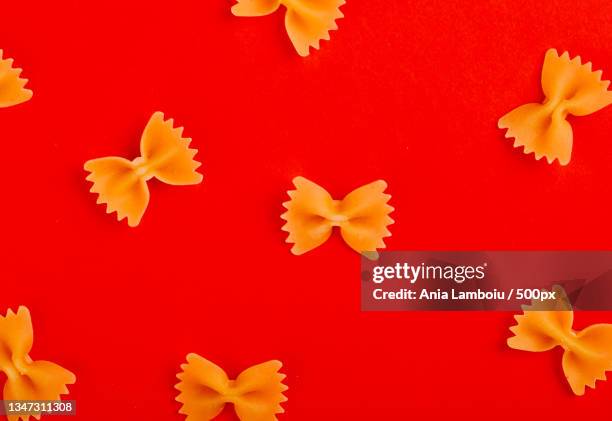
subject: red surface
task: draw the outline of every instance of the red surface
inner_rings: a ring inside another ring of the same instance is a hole
[[[514,150],[495,124],[501,115],[524,102],[540,100],[539,73],[546,48],[557,47],[585,57],[612,79],[612,4],[608,1],[349,1],[332,40],[305,60],[296,55],[283,30],[281,14],[255,19],[233,18],[226,0],[63,2],[4,2],[0,39],[6,56],[15,57],[36,94],[30,103],[0,111],[2,202],[0,229],[2,236],[0,309],[25,304],[32,310],[36,336],[33,357],[55,361],[76,372],[79,382],[71,388],[82,420],[181,420],[173,388],[175,373],[187,352],[196,352],[222,365],[232,376],[251,364],[274,358],[284,361],[289,387],[286,420],[391,420],[443,418],[490,420],[491,416],[558,419],[609,413],[612,382],[601,382],[583,398],[573,397],[561,371],[560,352],[533,354],[507,349],[511,313],[361,313],[359,307],[359,258],[335,236],[318,250],[298,258],[289,253],[279,216],[293,176],[303,175],[321,184],[337,197],[372,179],[387,179],[397,222],[387,243],[390,249],[610,249],[610,174],[612,158],[612,108],[572,121],[575,132],[574,156],[569,167],[550,166]],[[105,155],[136,156],[141,129],[154,110],[161,110],[185,127],[203,163],[204,183],[195,187],[171,187],[151,182],[152,201],[140,227],[132,230],[96,205],[81,165],[88,159]],[[577,328],[596,321],[612,322],[612,314],[577,314]]]

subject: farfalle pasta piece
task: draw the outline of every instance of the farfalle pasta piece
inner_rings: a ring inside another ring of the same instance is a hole
[[[194,353],[187,355],[187,363],[180,366],[183,371],[176,376],[180,381],[175,388],[181,392],[176,399],[182,406],[178,413],[186,415],[186,421],[206,421],[214,418],[221,413],[226,404],[231,403],[240,421],[272,421],[277,420],[276,414],[285,412],[280,404],[288,399],[283,394],[288,388],[283,382],[285,375],[279,372],[282,366],[282,362],[274,360],[253,366],[245,370],[234,380],[230,380],[222,368]]]
[[[191,139],[182,137],[183,128],[174,128],[172,119],[165,120],[162,112],[156,112],[151,117],[142,135],[140,146],[141,156],[131,161],[118,157],[108,157],[90,160],[85,163],[84,169],[90,173],[86,179],[94,183],[90,191],[99,194],[97,202],[107,204],[107,213],[117,212],[117,217],[119,221],[127,217],[128,225],[132,227],[137,226],[140,222],[149,202],[149,190],[147,186],[147,181],[154,177],[167,184],[174,185],[193,185],[202,182],[202,175],[195,170],[202,164],[193,159],[198,150],[189,148]]]
[[[282,204],[288,210],[280,217],[287,222],[281,229],[289,233],[286,242],[294,244],[291,251],[297,255],[303,254],[319,246],[328,240],[334,227],[338,227],[345,242],[353,249],[359,253],[364,253],[369,257],[376,257],[376,249],[385,247],[384,238],[392,235],[386,227],[394,222],[388,215],[395,209],[388,204],[391,196],[384,193],[387,187],[387,183],[381,180],[362,186],[350,193],[341,200],[334,200],[325,189],[303,177],[297,177],[293,180],[296,190],[287,192],[291,200]]]
[[[553,288],[557,298],[553,301],[533,301],[532,306],[523,306],[524,314],[515,316],[517,324],[509,329],[516,335],[508,339],[507,344],[514,349],[535,352],[547,351],[559,346],[564,349],[562,364],[563,370],[573,392],[577,395],[584,395],[586,386],[595,388],[596,380],[606,380],[606,371],[612,370],[612,324],[595,324],[581,331],[573,331],[573,312],[564,291],[561,287],[557,286]]]
[[[329,31],[338,29],[335,20],[343,17],[340,7],[345,4],[345,0],[240,0],[231,8],[234,16],[248,17],[268,15],[278,10],[281,5],[286,7],[285,26],[290,39],[299,55],[304,57],[309,55],[309,47],[318,48],[321,40],[330,40]]]
[[[557,159],[561,165],[567,165],[572,157],[573,135],[572,127],[566,119],[567,115],[582,116],[588,115],[612,104],[612,92],[607,90],[610,82],[601,80],[602,71],[592,71],[592,63],[581,64],[580,56],[570,59],[568,51],[559,56],[555,49],[549,49],[546,54],[541,77],[542,88],[546,98],[542,104],[533,103],[520,106],[501,118],[498,123],[498,128],[507,129],[506,138],[515,138],[514,147],[524,146],[524,154],[534,153],[537,161],[545,156],[549,164]]]
[[[0,108],[4,108],[20,104],[29,100],[33,94],[31,90],[24,88],[28,81],[28,80],[20,77],[22,69],[13,67],[13,59],[9,58],[7,59],[3,58],[3,50],[0,49]]]
[[[29,354],[33,345],[33,329],[29,311],[26,307],[20,306],[16,314],[10,309],[5,317],[0,315],[0,369],[6,376],[3,392],[3,399],[9,401],[16,401],[23,400],[28,401],[51,400],[55,401],[60,400],[60,395],[69,393],[66,385],[75,384],[76,378],[74,374],[56,364],[46,361],[33,361]],[[6,415],[9,421],[29,420],[31,416],[39,420],[41,413],[33,413],[29,415]]]

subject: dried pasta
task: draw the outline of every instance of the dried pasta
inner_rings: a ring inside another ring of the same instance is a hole
[[[28,81],[28,80],[20,77],[22,69],[13,67],[13,59],[9,58],[3,58],[3,50],[0,49],[0,108],[4,108],[20,104],[31,99],[33,94],[31,90],[24,88]]]
[[[329,31],[338,29],[335,20],[343,17],[340,7],[345,4],[345,0],[239,0],[232,8],[232,13],[237,16],[247,17],[268,15],[278,10],[282,4],[286,8],[285,19],[285,26],[290,39],[300,56],[309,56],[310,46],[318,50],[320,41],[330,39]]]
[[[236,414],[241,421],[273,421],[277,420],[276,414],[285,412],[280,404],[288,399],[283,394],[288,388],[282,383],[286,376],[278,371],[282,368],[282,362],[274,360],[253,366],[245,370],[234,380],[230,380],[226,373],[220,367],[200,356],[192,353],[187,356],[187,363],[180,366],[182,370],[177,376],[180,381],[175,388],[181,392],[176,399],[182,406],[179,412],[187,416],[186,421],[206,421],[214,418],[221,413],[227,403],[233,404]]]
[[[502,117],[498,123],[499,128],[507,129],[506,138],[514,138],[514,147],[524,147],[524,154],[534,153],[536,160],[545,157],[549,164],[557,160],[562,165],[567,165],[571,159],[573,144],[573,129],[566,119],[569,114],[576,116],[585,116],[612,104],[612,92],[607,90],[610,82],[601,80],[602,72],[592,70],[592,63],[581,64],[580,56],[570,59],[568,51],[559,56],[555,49],[551,49],[546,53],[541,78],[542,88],[546,98],[542,104],[531,103],[519,107]]]
[[[34,361],[29,355],[33,345],[33,328],[29,310],[21,305],[15,313],[9,309],[5,317],[0,316],[0,371],[6,375],[6,381],[4,385],[3,396],[4,401],[58,401],[61,395],[69,393],[67,386],[76,382],[76,375],[54,363],[46,361]],[[17,421],[21,420],[28,421],[31,416],[39,420],[41,413],[32,413],[28,415],[7,415],[8,421]]]
[[[375,256],[377,249],[385,247],[384,238],[392,235],[386,227],[394,222],[388,215],[395,209],[388,204],[391,196],[384,193],[387,187],[387,183],[381,180],[362,186],[350,193],[341,200],[334,200],[326,190],[303,177],[297,177],[292,181],[297,189],[287,192],[291,199],[282,205],[288,210],[280,217],[287,222],[282,229],[289,233],[287,243],[293,243],[292,254],[301,255],[323,244],[331,236],[333,227],[338,227],[344,240],[351,248],[360,253],[365,253],[370,257]]]
[[[99,195],[97,202],[107,204],[107,213],[117,212],[117,217],[119,221],[127,217],[128,225],[132,227],[139,225],[149,202],[149,190],[146,182],[153,177],[169,185],[188,185],[199,184],[202,180],[202,175],[195,171],[201,164],[193,159],[198,150],[189,148],[191,139],[182,137],[183,128],[174,128],[172,119],[164,121],[164,114],[156,111],[150,119],[143,133],[140,144],[141,156],[131,161],[118,157],[107,157],[90,160],[85,163],[84,169],[90,173],[86,179],[94,183],[90,191]]]
[[[612,324],[598,324],[592,325],[580,331],[573,330],[573,312],[564,291],[561,287],[557,286],[552,289],[556,296],[554,301],[540,301],[534,300],[531,305],[524,307],[524,314],[515,316],[517,324],[509,329],[515,334],[507,342],[510,348],[526,351],[535,352],[547,351],[559,346],[564,349],[562,364],[563,370],[573,392],[577,395],[584,395],[586,386],[595,388],[596,380],[606,380],[606,371],[612,370]]]

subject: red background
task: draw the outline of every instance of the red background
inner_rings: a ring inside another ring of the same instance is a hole
[[[450,417],[487,420],[492,417],[561,419],[609,412],[612,383],[601,382],[583,398],[573,396],[561,372],[561,351],[533,354],[511,350],[504,345],[513,321],[510,313],[361,313],[359,302],[359,257],[336,236],[317,250],[298,258],[289,252],[279,215],[293,176],[302,175],[324,186],[337,198],[376,178],[388,181],[396,223],[387,242],[389,249],[610,249],[610,176],[612,152],[612,108],[571,121],[575,132],[574,154],[570,166],[547,165],[517,151],[496,127],[498,117],[522,103],[542,100],[538,78],[546,49],[553,47],[583,56],[612,79],[612,3],[608,1],[349,1],[332,40],[304,60],[295,53],[283,29],[283,14],[251,19],[233,17],[227,0],[3,2],[0,47],[22,67],[35,93],[32,102],[0,111],[2,203],[0,228],[2,235],[0,311],[26,304],[32,312],[36,337],[32,357],[60,363],[78,374],[70,396],[78,401],[79,420],[180,420],[173,379],[187,352],[196,352],[220,364],[232,376],[252,364],[275,358],[283,361],[289,387],[285,420],[394,420]],[[205,181],[196,187],[170,187],[151,181],[152,200],[140,228],[130,229],[95,203],[81,166],[87,159],[109,155],[135,157],[143,125],[157,109],[176,119],[198,149]],[[577,329],[594,322],[612,322],[612,314],[581,313],[576,316]]]

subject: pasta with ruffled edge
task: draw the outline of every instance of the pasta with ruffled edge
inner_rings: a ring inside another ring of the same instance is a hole
[[[201,164],[193,159],[198,150],[189,148],[192,139],[182,137],[183,127],[174,128],[173,119],[165,120],[162,112],[156,112],[151,117],[143,133],[140,146],[141,156],[131,161],[118,157],[108,157],[89,160],[84,165],[84,169],[90,173],[86,179],[94,183],[90,191],[99,194],[97,204],[107,203],[107,213],[117,212],[117,217],[119,221],[127,217],[129,227],[138,226],[149,203],[149,190],[146,182],[153,177],[169,185],[190,185],[199,184],[203,177],[196,170]]]
[[[553,301],[543,301],[533,300],[531,306],[523,306],[524,314],[515,316],[517,324],[509,329],[516,335],[506,340],[509,348],[532,352],[540,352],[547,351],[559,346],[564,349],[562,364],[563,370],[573,392],[577,395],[584,395],[586,386],[595,388],[596,380],[606,380],[606,371],[612,370],[612,324],[594,324],[581,331],[572,330],[573,320],[573,311],[563,288],[556,285],[553,289],[557,298]]]
[[[550,165],[556,158],[561,165],[567,165],[571,159],[573,144],[573,129],[566,119],[568,114],[579,116],[589,115],[607,106],[612,104],[612,92],[607,90],[610,82],[601,80],[602,71],[592,71],[592,63],[581,64],[580,56],[570,59],[568,51],[559,56],[555,49],[549,49],[546,54],[541,77],[542,88],[546,98],[542,104],[533,103],[520,106],[501,118],[498,123],[498,128],[507,129],[505,138],[515,138],[514,147],[524,147],[524,154],[534,153],[537,161],[545,156]]]
[[[67,386],[76,382],[76,375],[54,363],[46,361],[34,361],[29,355],[33,345],[33,328],[29,310],[25,306],[20,306],[15,314],[10,308],[5,317],[0,316],[0,370],[7,376],[3,391],[3,399],[10,401],[38,401],[42,400],[55,401],[60,400],[60,396],[69,393]],[[40,419],[40,413],[33,413],[29,415],[7,415],[8,421],[29,420],[31,416]]]
[[[287,231],[289,235],[286,241],[294,244],[291,250],[295,255],[301,255],[325,243],[331,235],[334,227],[338,227],[345,242],[354,250],[371,258],[377,258],[377,249],[386,247],[383,238],[392,236],[387,227],[395,222],[388,216],[395,209],[387,203],[392,196],[384,193],[387,187],[387,182],[380,180],[360,187],[347,195],[341,200],[334,200],[326,190],[313,182],[303,177],[297,177],[292,181],[297,189],[287,192],[291,200],[282,204],[288,210],[280,216],[287,222],[281,229]]]
[[[246,17],[254,17],[268,15],[278,10],[280,6],[284,5],[286,9],[285,18],[285,26],[289,37],[299,55],[304,57],[309,55],[311,47],[319,49],[320,40],[330,40],[329,31],[338,29],[336,21],[344,16],[340,10],[341,6],[345,4],[345,0],[239,0],[232,8],[232,12],[235,16]]]
[[[13,58],[3,58],[3,50],[0,48],[0,108],[4,108],[20,104],[31,99],[33,95],[32,91],[24,88],[28,81],[28,80],[20,77],[22,69],[13,67]]]
[[[282,362],[274,360],[253,366],[245,370],[234,380],[230,380],[223,369],[206,359],[193,353],[187,356],[187,363],[180,366],[182,370],[176,377],[181,381],[175,386],[180,392],[176,400],[183,405],[178,412],[187,416],[186,421],[208,421],[220,414],[227,403],[233,404],[236,414],[241,421],[273,421],[277,420],[276,414],[285,412],[280,404],[288,399],[282,393],[289,388],[282,383],[286,376],[278,371],[282,368]]]

